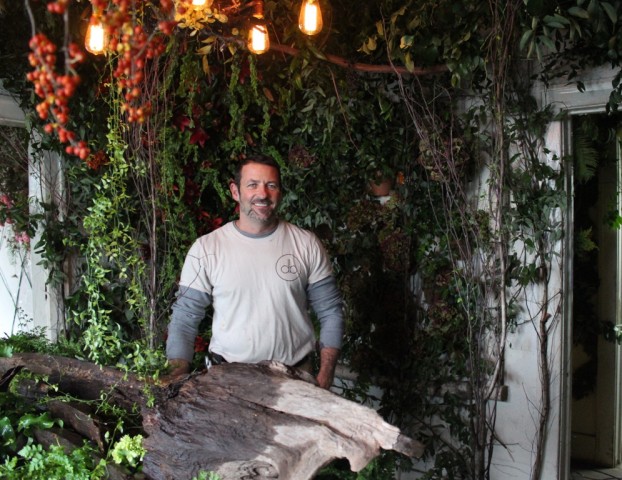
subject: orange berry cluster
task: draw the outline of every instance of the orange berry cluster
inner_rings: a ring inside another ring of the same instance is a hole
[[[98,13],[107,30],[110,40],[109,49],[118,55],[113,75],[123,94],[122,112],[126,112],[128,122],[144,122],[151,112],[151,102],[142,100],[142,89],[145,79],[145,64],[163,54],[166,48],[165,39],[171,35],[177,23],[171,20],[174,8],[173,0],[160,0],[159,9],[152,10],[148,13],[159,17],[158,30],[148,33],[141,22],[141,15],[146,13],[147,3],[130,0],[91,0],[93,11]],[[68,104],[80,81],[72,66],[85,60],[85,53],[75,44],[68,44],[65,64],[67,73],[58,73],[57,68],[57,46],[40,32],[31,39],[29,60],[33,69],[26,77],[34,84],[36,93],[42,100],[36,107],[39,117],[46,122],[44,129],[49,134],[56,132],[67,153],[75,155],[84,160],[91,159],[91,151],[85,141],[77,139],[77,134],[67,128],[70,114]],[[55,0],[47,4],[48,11],[61,15],[66,13],[71,0]],[[98,166],[104,161],[99,157],[90,162]]]
[[[52,2],[47,5],[47,9],[52,13],[58,14],[60,15],[64,14],[67,9],[68,5],[70,2],[70,0],[57,0],[53,2]]]
[[[163,34],[167,36],[171,36],[175,27],[180,23],[171,19],[173,17],[175,5],[173,0],[160,0],[160,10],[164,18],[158,24],[158,28]]]
[[[147,62],[156,58],[163,54],[166,49],[165,38],[172,33],[174,22],[164,20],[159,23],[160,31],[148,33],[145,29],[143,24],[136,20],[141,17],[136,14],[134,3],[129,0],[92,0],[94,11],[102,12],[101,19],[106,27],[110,40],[109,49],[118,55],[113,73],[118,86],[123,93],[124,100],[121,106],[121,111],[126,112],[128,121],[142,123],[151,114],[151,103],[142,99],[142,89],[145,79],[145,66]],[[161,0],[159,12],[168,18],[172,12],[173,4],[171,0]]]
[[[67,73],[59,73],[56,68],[57,58],[57,46],[43,34],[39,33],[32,37],[29,43],[31,51],[28,58],[33,70],[27,74],[27,79],[33,83],[36,95],[43,100],[36,107],[37,114],[43,121],[47,121],[43,129],[49,134],[56,132],[61,143],[66,144],[66,153],[80,157],[83,161],[90,155],[90,151],[85,141],[76,141],[76,133],[67,128],[70,113],[68,104],[80,81],[80,77],[72,70]],[[84,53],[76,43],[70,43],[67,49],[68,65],[84,62],[85,57]]]

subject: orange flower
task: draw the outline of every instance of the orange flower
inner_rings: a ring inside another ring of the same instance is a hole
[[[404,185],[405,181],[405,176],[403,171],[399,171],[396,177],[396,183],[401,186],[402,185]]]

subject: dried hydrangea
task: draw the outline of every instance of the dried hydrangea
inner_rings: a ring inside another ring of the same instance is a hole
[[[306,148],[300,145],[296,145],[291,148],[289,152],[288,158],[290,163],[291,164],[300,168],[307,168],[313,164],[316,160],[316,157],[309,152]]]

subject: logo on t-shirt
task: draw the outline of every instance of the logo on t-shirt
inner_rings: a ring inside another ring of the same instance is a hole
[[[287,281],[293,281],[300,277],[301,271],[301,262],[295,257],[291,254],[286,254],[279,258],[276,264],[276,271],[280,278]]]

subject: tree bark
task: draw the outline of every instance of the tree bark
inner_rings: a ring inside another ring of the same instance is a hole
[[[247,479],[310,479],[323,467],[335,459],[344,458],[348,460],[353,471],[359,471],[384,450],[393,450],[410,457],[420,457],[423,452],[422,444],[402,434],[399,429],[385,422],[375,411],[315,386],[310,375],[275,362],[265,362],[257,365],[232,363],[215,366],[207,372],[189,375],[179,382],[168,386],[153,385],[118,370],[68,358],[34,354],[19,354],[9,358],[0,358],[0,388],[7,386],[16,372],[23,368],[36,374],[47,375],[49,382],[58,385],[59,391],[87,400],[97,399],[105,392],[110,402],[125,409],[139,408],[142,414],[142,425],[146,436],[144,446],[147,450],[143,464],[143,473],[152,480],[178,480],[191,479],[203,472],[215,471],[224,480]],[[92,429],[97,422],[84,419],[80,423]],[[147,406],[148,399],[154,400],[152,408]]]

